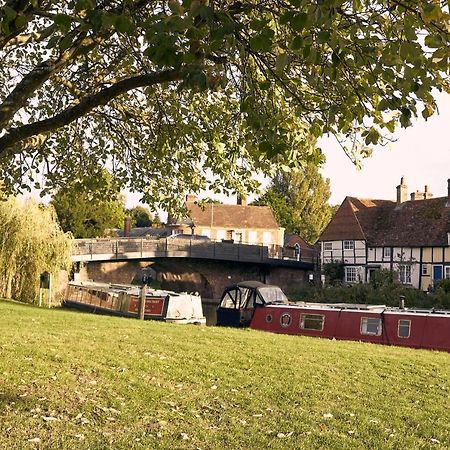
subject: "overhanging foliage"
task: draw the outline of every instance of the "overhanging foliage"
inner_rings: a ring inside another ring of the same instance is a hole
[[[449,24],[448,3],[443,0],[408,1],[394,0],[249,1],[191,0],[178,1],[116,0],[7,0],[0,12],[0,173],[9,189],[28,190],[32,182],[50,189],[67,183],[69,179],[91,176],[91,168],[100,163],[108,167],[122,185],[145,194],[147,203],[169,205],[180,202],[180,192],[208,187],[236,191],[255,186],[249,174],[258,170],[268,173],[278,167],[296,167],[305,162],[321,163],[323,156],[313,143],[318,136],[328,133],[338,136],[352,160],[370,153],[370,147],[400,126],[410,126],[412,117],[420,113],[426,118],[435,112],[434,91],[449,90]]]

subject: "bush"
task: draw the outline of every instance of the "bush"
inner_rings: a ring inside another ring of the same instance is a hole
[[[428,294],[420,290],[407,287],[393,283],[380,286],[376,288],[369,284],[360,284],[344,286],[328,286],[324,288],[313,286],[304,286],[292,290],[292,294],[288,297],[293,301],[301,301],[325,303],[375,304],[382,304],[388,306],[394,307],[399,305],[400,296],[405,296],[405,306],[408,307],[450,309],[450,293],[446,292],[444,288],[438,288],[435,293]]]

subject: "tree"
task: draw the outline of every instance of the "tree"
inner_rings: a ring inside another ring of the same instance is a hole
[[[132,218],[133,225],[137,227],[148,227],[152,226],[152,216],[148,208],[138,205],[126,211],[126,214]]]
[[[55,275],[61,269],[69,269],[71,262],[71,238],[61,230],[52,207],[46,207],[30,200],[24,203],[14,198],[9,198],[0,202],[0,297],[13,298],[31,303],[37,301],[41,274],[46,271]]]
[[[6,0],[0,10],[0,176],[8,189],[26,190],[34,183],[37,188],[59,188],[74,179],[87,178],[98,163],[107,166],[121,185],[143,193],[146,203],[170,206],[181,204],[184,192],[205,189],[243,192],[256,186],[251,174],[257,170],[267,174],[282,166],[296,167],[306,162],[321,163],[322,152],[311,144],[311,138],[331,133],[337,137],[350,157],[356,161],[399,126],[408,127],[413,117],[421,113],[426,119],[436,111],[434,92],[449,91],[449,16],[447,0],[318,0],[261,1],[189,0]]]
[[[75,238],[85,238],[102,237],[107,235],[111,229],[123,227],[125,216],[125,202],[123,196],[113,187],[111,177],[107,171],[100,169],[96,176],[101,180],[97,183],[92,182],[98,178],[71,183],[59,190],[54,196],[51,202],[55,209],[59,221],[63,230],[67,232],[71,232]],[[109,189],[102,198],[94,197],[91,193],[103,187],[108,185]]]
[[[278,223],[284,228],[287,234],[298,234],[311,243],[315,242],[332,217],[333,209],[328,203],[330,196],[329,179],[324,180],[315,165],[310,163],[300,170],[293,172],[287,172],[279,171],[264,194],[255,204],[271,206]]]

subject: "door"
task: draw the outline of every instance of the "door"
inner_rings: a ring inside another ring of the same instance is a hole
[[[443,266],[441,265],[434,265],[433,268],[433,283],[434,285],[441,280],[442,280],[443,276]]]

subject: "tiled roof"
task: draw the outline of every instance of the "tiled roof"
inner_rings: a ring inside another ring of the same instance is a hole
[[[278,229],[279,227],[273,215],[271,208],[267,206],[254,206],[240,205],[218,204],[207,204],[203,209],[195,203],[187,203],[187,207],[189,211],[194,226],[215,227],[220,227],[232,229],[242,228],[253,229]]]
[[[447,235],[450,231],[450,199],[445,197],[403,202],[399,204],[394,201],[361,199],[347,196],[330,223],[321,235],[320,240],[325,241],[349,239],[366,239],[369,245],[382,246],[440,246],[447,245]]]

